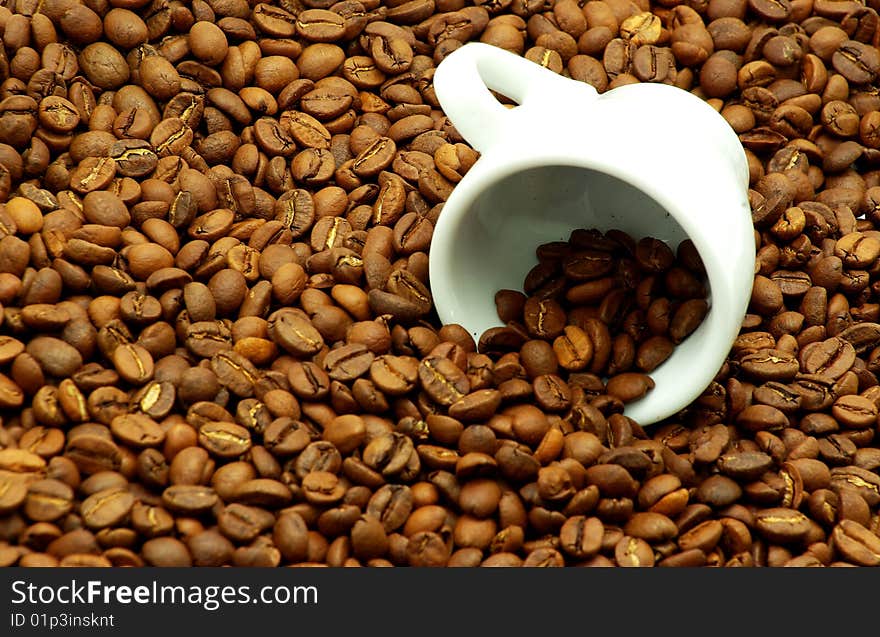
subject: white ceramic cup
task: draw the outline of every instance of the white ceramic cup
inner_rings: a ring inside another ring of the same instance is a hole
[[[699,98],[676,87],[648,83],[623,86],[599,95],[591,85],[564,78],[530,61],[490,45],[470,43],[451,53],[435,70],[434,87],[441,106],[458,131],[482,155],[446,201],[432,238],[429,276],[435,306],[442,322],[462,324],[476,339],[489,327],[501,325],[493,300],[498,289],[521,289],[525,275],[536,264],[535,247],[545,242],[565,240],[575,228],[621,229],[637,239],[648,235],[668,242],[674,250],[683,239],[691,238],[704,263],[710,288],[710,311],[701,326],[675,349],[671,357],[651,373],[656,386],[643,398],[626,405],[625,414],[642,424],[650,424],[678,413],[702,393],[720,369],[739,330],[748,304],[754,274],[755,244],[747,196],[748,164],[737,136],[723,118]],[[489,92],[489,87],[520,105],[507,109]]]

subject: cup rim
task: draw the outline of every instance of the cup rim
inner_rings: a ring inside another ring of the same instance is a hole
[[[505,152],[504,144],[500,144],[483,154],[455,188],[444,205],[435,227],[430,249],[433,256],[437,252],[448,253],[465,220],[465,214],[483,191],[516,174],[537,168],[554,166],[581,168],[592,170],[611,176],[640,191],[652,199],[675,220],[687,237],[691,239],[707,267],[707,280],[712,281],[711,272],[719,272],[723,264],[714,262],[717,258],[717,251],[699,230],[695,217],[670,195],[657,180],[651,180],[614,162],[603,162],[601,157],[579,155],[554,149],[540,149],[530,154],[517,157],[509,155],[499,162],[495,160]],[[437,282],[450,279],[448,259],[431,258],[429,264],[429,276],[432,286]],[[735,208],[748,197],[744,188],[739,202],[732,200],[726,205],[717,203],[715,207]],[[446,297],[448,289],[444,284],[434,296]],[[712,267],[706,261],[713,261]],[[724,290],[733,294],[734,290]]]
[[[738,216],[731,226],[731,235],[723,238],[726,245],[743,243],[732,262],[719,242],[711,236],[711,223],[704,227],[706,219],[687,207],[674,202],[674,187],[667,195],[662,183],[653,182],[624,166],[605,164],[598,158],[544,149],[526,156],[504,156],[504,147],[498,146],[482,156],[454,190],[437,223],[432,240],[429,276],[436,313],[443,323],[462,322],[461,313],[468,311],[451,284],[454,264],[450,257],[457,239],[465,228],[465,215],[481,193],[506,178],[529,169],[547,166],[573,167],[600,171],[642,191],[659,205],[678,223],[685,235],[691,239],[704,262],[710,297],[710,308],[701,329],[700,363],[689,369],[687,379],[678,379],[685,384],[668,396],[649,396],[627,405],[624,414],[648,425],[669,416],[694,400],[711,381],[724,361],[740,329],[742,317],[747,310],[752,285],[755,249],[746,189],[734,177],[712,191],[715,211]]]

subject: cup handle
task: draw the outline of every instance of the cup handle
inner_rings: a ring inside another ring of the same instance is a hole
[[[488,90],[494,90],[523,105],[540,98],[556,101],[567,98],[559,93],[573,85],[580,93],[580,97],[597,94],[593,87],[585,83],[575,82],[546,69],[531,61],[495,46],[481,43],[468,43],[451,53],[438,65],[433,78],[435,92],[442,108],[458,131],[476,150],[484,152],[502,136],[512,114]]]

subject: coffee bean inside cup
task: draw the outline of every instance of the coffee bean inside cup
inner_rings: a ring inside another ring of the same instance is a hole
[[[542,406],[552,399],[547,393],[559,395],[559,388],[589,373],[610,397],[625,404],[643,397],[655,387],[650,373],[669,358],[677,345],[699,327],[709,310],[703,265],[690,240],[681,243],[675,251],[666,243],[653,237],[634,238],[618,230],[574,229],[567,240],[542,244],[535,249],[538,262],[525,277],[522,292],[503,288],[494,295],[498,315],[507,325],[485,331],[479,339],[479,351],[502,355],[517,352],[526,372],[553,380],[543,380],[534,397]]]

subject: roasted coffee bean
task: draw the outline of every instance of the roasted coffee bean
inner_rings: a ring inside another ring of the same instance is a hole
[[[402,299],[406,302],[414,307],[416,312],[422,315],[430,311],[432,302],[430,292],[418,278],[407,270],[395,270],[389,276],[386,286],[388,292]]]
[[[469,382],[464,372],[451,361],[444,357],[435,356],[427,358],[420,363],[418,371],[419,379],[422,387],[437,403],[448,406],[467,395],[470,390]]]
[[[19,407],[23,404],[25,395],[21,388],[11,379],[4,375],[0,374],[0,406],[7,409]]]
[[[365,345],[358,343],[351,343],[331,352],[324,359],[324,368],[330,379],[340,381],[352,381],[367,373],[373,363],[374,355]]]
[[[213,454],[221,458],[230,458],[240,456],[247,452],[251,446],[251,438],[249,432],[244,427],[228,422],[214,422],[203,425],[199,428],[198,437],[200,444]]]
[[[25,349],[40,365],[43,370],[49,375],[61,378],[70,376],[82,366],[82,356],[75,348],[60,339],[44,336],[39,336],[30,341]]]
[[[809,531],[809,519],[803,514],[796,510],[784,508],[769,508],[756,513],[755,525],[759,533],[771,541],[785,544],[786,543],[800,541]]]
[[[360,152],[354,159],[351,168],[354,173],[359,177],[363,178],[373,176],[388,167],[393,159],[396,151],[396,145],[393,140],[387,137],[380,137]]]
[[[880,67],[880,58],[875,49],[860,42],[849,40],[842,43],[832,57],[831,61],[835,69],[845,78],[854,84],[863,84],[868,83],[875,79]]]
[[[317,353],[324,344],[324,339],[311,323],[307,316],[300,311],[285,309],[281,309],[268,317],[268,334],[277,344],[294,355],[311,355]]]
[[[217,502],[217,495],[212,487],[195,485],[175,485],[165,489],[162,494],[162,502],[169,510],[186,515],[198,514],[207,511]]]
[[[565,275],[573,280],[578,281],[597,279],[610,273],[614,266],[614,262],[610,253],[602,251],[584,251],[582,252],[577,252],[566,258],[562,265]]]
[[[615,376],[609,380],[606,389],[609,395],[616,397],[625,403],[635,400],[642,397],[650,390],[654,388],[654,382],[650,377],[643,374],[633,373],[623,373]]]
[[[380,520],[386,532],[390,533],[401,527],[408,520],[413,509],[413,496],[410,488],[402,485],[385,485],[375,492],[368,502],[366,512]]]
[[[418,363],[415,358],[388,356],[380,356],[371,363],[370,370],[370,377],[374,384],[386,395],[403,395],[409,392],[415,385],[418,379]]]
[[[6,513],[14,511],[20,507],[25,501],[28,495],[29,486],[26,480],[16,472],[8,471],[4,470],[0,477],[0,485],[2,485],[2,498],[0,498],[0,509]]]
[[[842,520],[834,529],[831,537],[835,548],[851,563],[861,566],[875,566],[880,564],[880,538],[860,524],[851,520]]]
[[[390,433],[378,436],[365,447],[363,454],[363,460],[370,467],[386,476],[390,476],[402,473],[408,473],[419,466],[418,456],[410,439],[402,434]]]
[[[115,369],[123,379],[134,385],[142,385],[151,380],[154,370],[154,363],[151,355],[145,348],[137,344],[128,343],[115,348],[113,355],[113,361]]]
[[[39,522],[49,522],[57,520],[68,514],[73,509],[74,491],[68,484],[56,479],[47,479],[34,482],[26,487],[27,495],[24,504],[24,511],[29,519]],[[9,489],[5,495],[8,509],[8,503],[18,498],[17,489]],[[20,486],[24,486],[23,481]]]
[[[562,550],[576,558],[587,558],[598,553],[601,547],[604,530],[602,522],[598,518],[592,517],[576,516],[568,519],[560,530],[560,543]]]
[[[772,467],[773,462],[771,457],[763,452],[756,451],[754,452],[733,452],[720,456],[717,461],[718,468],[726,475],[736,480],[740,480],[749,481],[757,479]]]
[[[533,297],[526,301],[523,314],[525,324],[530,334],[535,338],[553,339],[561,334],[565,326],[566,317],[563,308],[555,301],[551,299],[544,300]]]
[[[755,378],[762,381],[769,381],[774,380],[783,382],[792,381],[800,369],[796,358],[789,353],[778,350],[769,349],[756,351],[743,357],[741,361],[742,368]]]
[[[433,532],[419,532],[410,537],[406,545],[406,563],[411,566],[438,567],[446,565],[450,558],[448,545],[440,534]]]
[[[107,470],[114,471],[121,469],[123,458],[120,448],[110,440],[97,434],[90,433],[77,436],[69,441],[66,446],[64,455],[74,463],[81,472],[89,474]]]
[[[854,466],[836,467],[831,470],[831,486],[836,489],[851,488],[861,495],[869,505],[873,507],[880,503],[880,479],[878,479],[876,473]]]
[[[127,517],[135,502],[135,497],[124,488],[110,488],[93,494],[84,500],[81,507],[81,515],[86,526],[93,529],[104,528],[117,525]]]
[[[724,530],[724,525],[718,520],[708,520],[699,523],[682,533],[678,541],[679,547],[685,551],[697,549],[705,553],[714,549],[723,536]]]
[[[160,445],[165,439],[165,433],[157,423],[145,414],[132,413],[118,416],[113,419],[110,426],[114,436],[126,445],[138,447],[154,447]]]
[[[839,398],[832,407],[831,413],[843,427],[854,429],[866,428],[875,426],[877,422],[877,407],[872,401],[862,396],[856,395],[846,395]]]
[[[718,507],[723,507],[731,504],[739,498],[742,492],[738,484],[733,480],[725,476],[719,475],[715,475],[710,477],[700,484],[695,495],[698,500],[711,506]]]
[[[856,355],[855,348],[847,341],[836,337],[825,341],[809,349],[805,349],[801,354],[803,371],[810,374],[820,374],[828,376],[833,379],[837,379],[850,369],[855,361]]]
[[[221,385],[222,385],[235,395],[246,398],[253,394],[259,373],[252,363],[245,357],[233,351],[223,351],[211,357],[211,367]]]
[[[614,548],[614,556],[618,565],[622,567],[648,567],[653,566],[655,560],[653,551],[648,543],[641,539],[628,536],[623,536]]]

